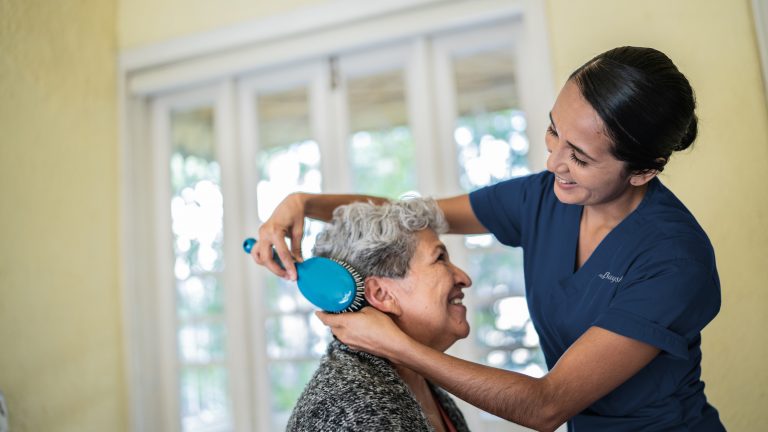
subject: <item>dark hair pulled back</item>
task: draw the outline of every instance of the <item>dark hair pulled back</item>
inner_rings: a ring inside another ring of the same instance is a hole
[[[630,172],[662,171],[672,153],[688,148],[696,138],[698,131],[694,92],[685,76],[680,72],[668,56],[656,49],[626,46],[610,50],[595,57],[573,72],[570,77],[580,90],[582,95],[601,117],[608,135],[614,143],[612,151],[616,158],[625,162]]]

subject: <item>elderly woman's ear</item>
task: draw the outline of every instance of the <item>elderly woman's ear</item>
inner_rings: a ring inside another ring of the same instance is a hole
[[[365,298],[369,304],[380,311],[397,316],[401,315],[402,311],[400,307],[399,302],[393,290],[395,283],[392,279],[378,276],[368,276],[365,281]]]

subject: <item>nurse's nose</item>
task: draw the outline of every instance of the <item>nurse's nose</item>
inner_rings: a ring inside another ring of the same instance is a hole
[[[549,153],[546,162],[547,170],[551,172],[566,172],[568,171],[566,147],[560,144],[557,139],[550,143],[548,150]]]

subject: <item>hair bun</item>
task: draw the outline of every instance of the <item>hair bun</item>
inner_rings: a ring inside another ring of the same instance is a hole
[[[676,151],[681,151],[687,149],[695,140],[697,136],[698,130],[698,120],[696,115],[694,114],[691,119],[685,132],[681,139],[679,144],[673,149]]]
[[[645,172],[660,169],[658,159],[668,160],[673,152],[688,149],[696,139],[698,128],[695,112],[696,104],[694,92],[688,80],[666,54],[652,48],[627,46],[615,48],[597,56],[580,67],[569,78],[577,85],[583,97],[598,114],[613,144],[611,151],[616,159],[624,162],[629,172]]]

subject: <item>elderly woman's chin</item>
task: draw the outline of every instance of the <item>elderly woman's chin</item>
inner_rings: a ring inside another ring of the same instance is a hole
[[[444,328],[441,330],[437,330],[434,334],[436,337],[430,342],[424,343],[431,347],[442,352],[447,350],[449,348],[456,342],[461,339],[465,339],[470,334],[470,328],[469,323],[465,320],[462,322],[452,323],[451,328]]]

